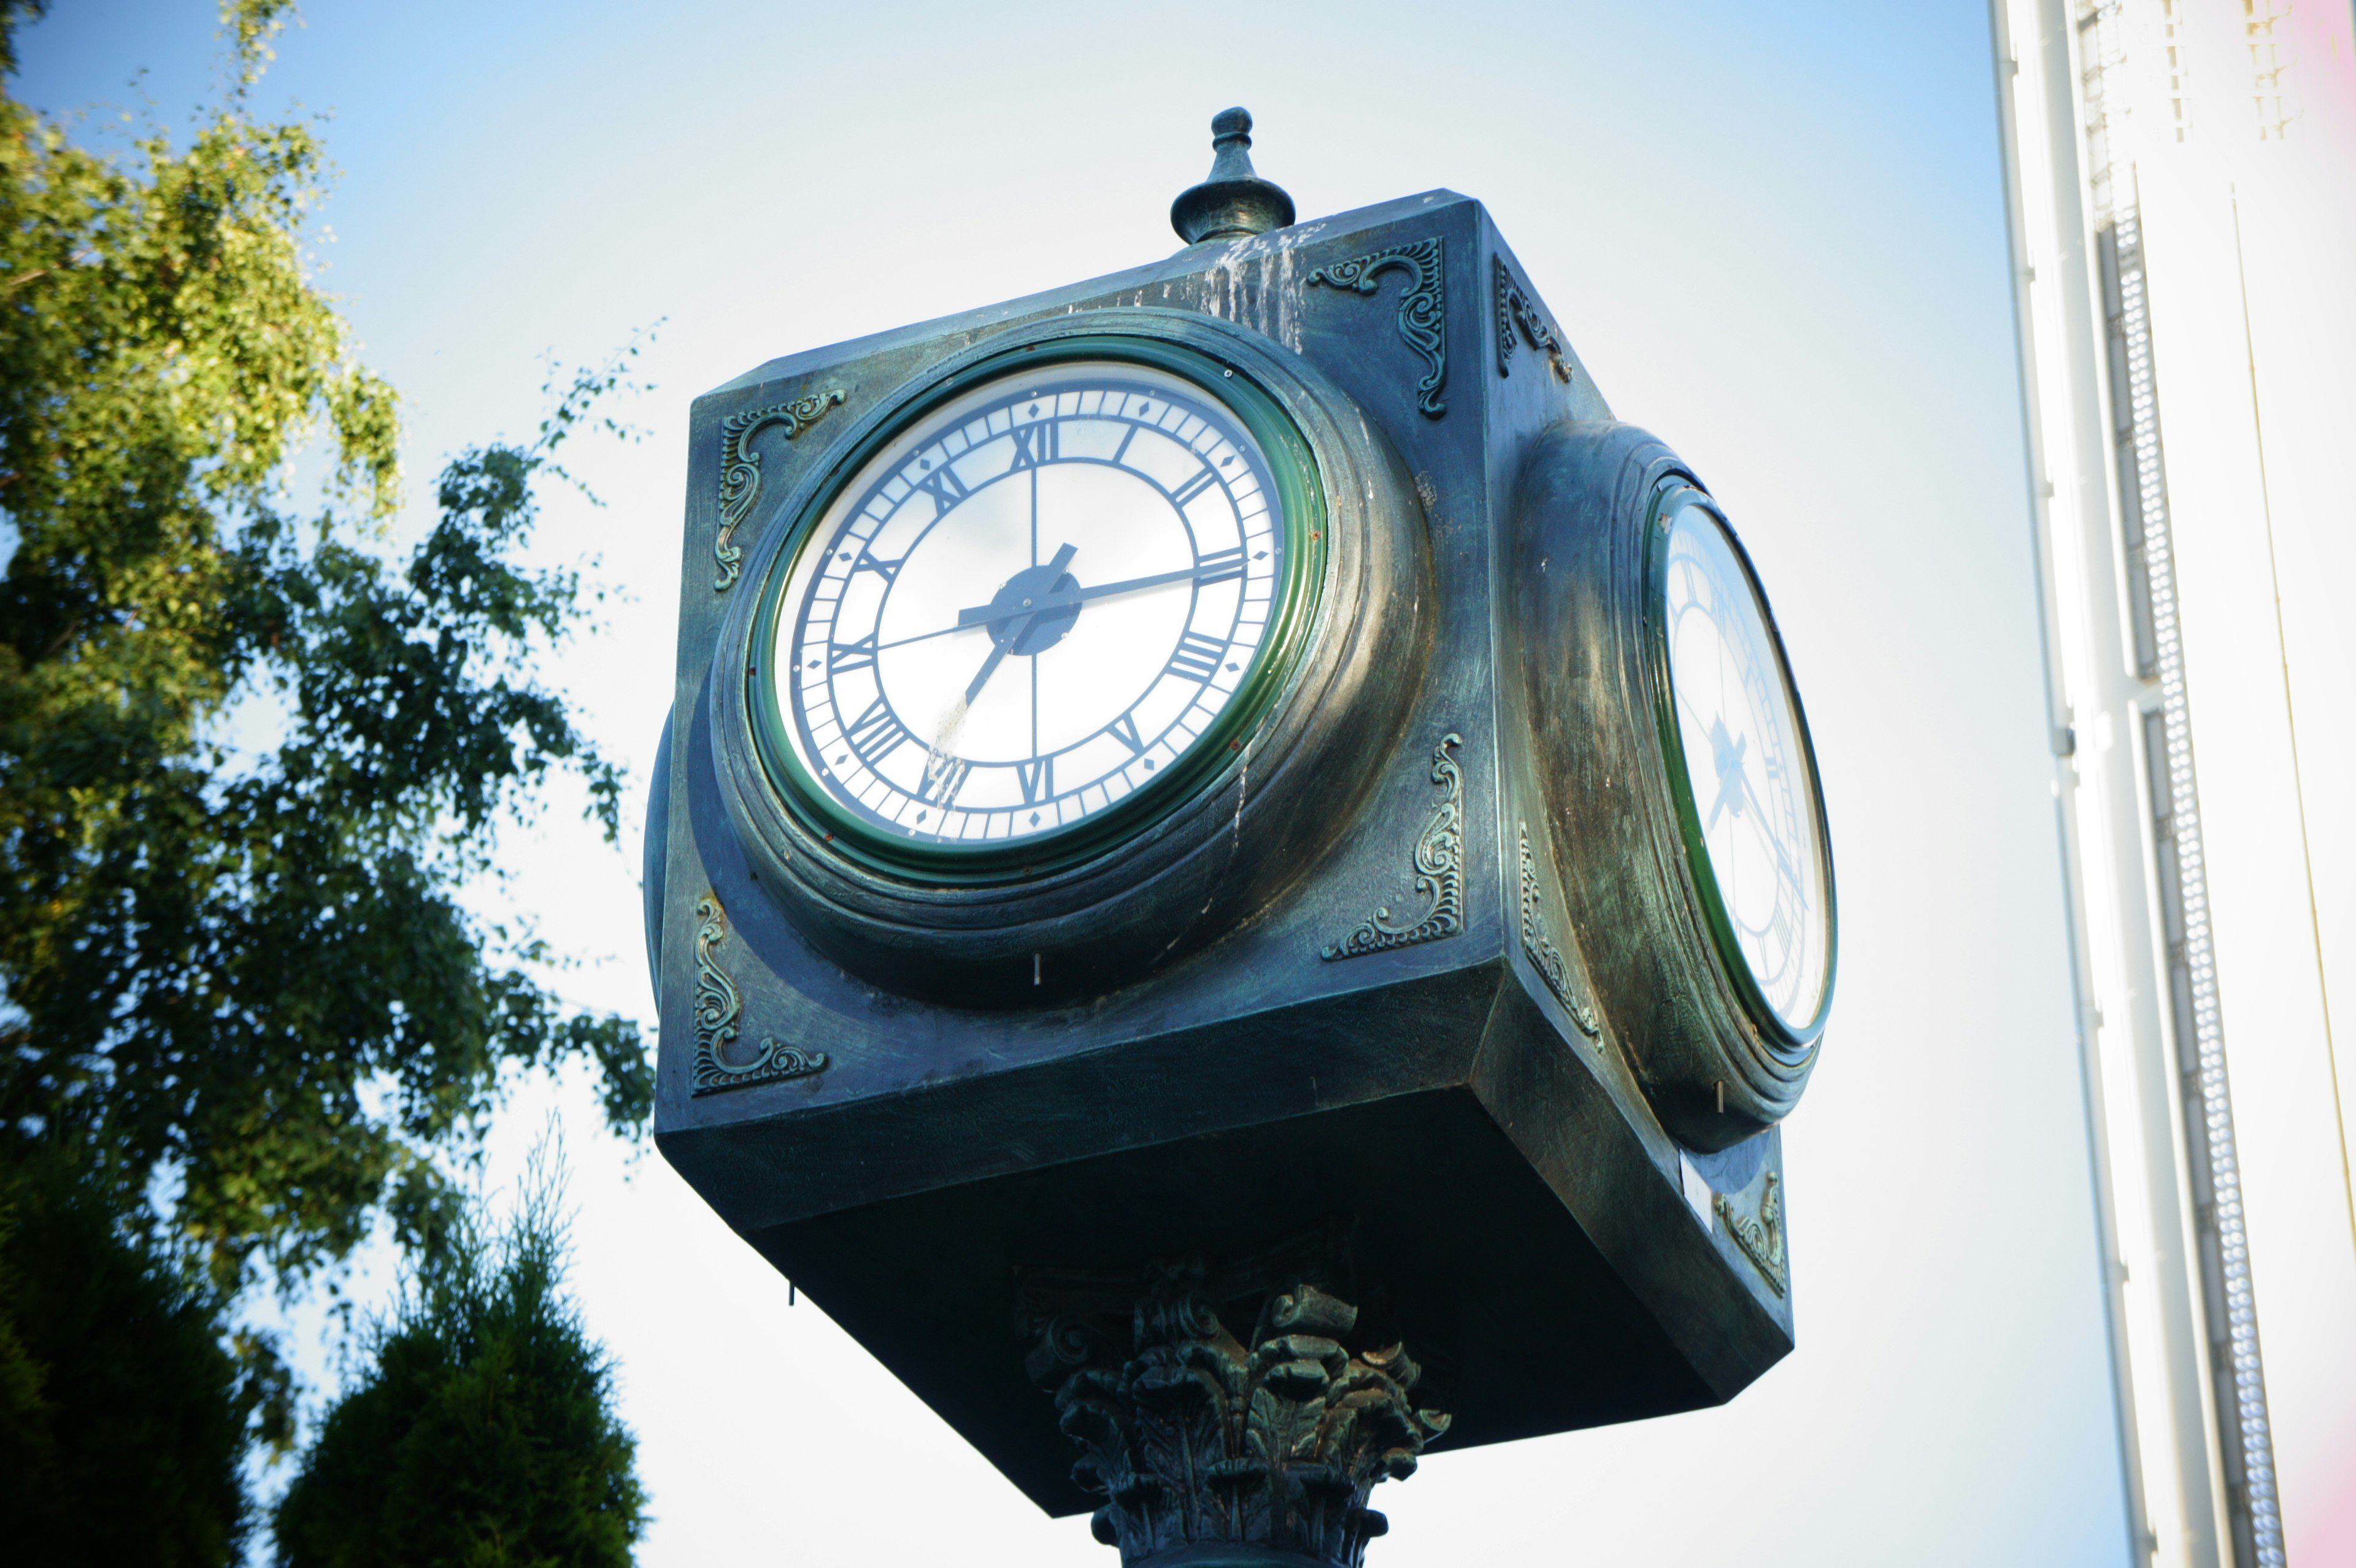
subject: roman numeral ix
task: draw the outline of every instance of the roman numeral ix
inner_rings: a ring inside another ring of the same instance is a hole
[[[876,660],[877,649],[877,635],[872,631],[868,635],[851,643],[831,643],[829,651],[831,672],[841,673],[873,666]]]

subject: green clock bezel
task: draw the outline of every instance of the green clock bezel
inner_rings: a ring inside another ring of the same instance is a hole
[[[1745,1012],[1758,1027],[1783,1046],[1802,1051],[1820,1038],[1833,998],[1838,961],[1837,908],[1827,822],[1811,734],[1778,627],[1754,566],[1724,513],[1699,485],[1686,478],[1671,478],[1655,490],[1645,525],[1646,659],[1652,674],[1655,720],[1688,869],[1722,969],[1741,998]],[[1786,1022],[1766,997],[1742,952],[1708,849],[1676,714],[1668,645],[1665,573],[1672,519],[1686,506],[1701,506],[1718,521],[1762,610],[1780,677],[1795,720],[1810,801],[1815,816],[1825,896],[1827,951],[1825,985],[1815,1017],[1797,1028]]]
[[[828,478],[802,507],[763,585],[743,674],[756,753],[770,784],[798,823],[834,851],[866,869],[945,886],[977,886],[1041,876],[1087,860],[1175,809],[1236,762],[1230,744],[1257,726],[1291,677],[1315,616],[1327,560],[1325,495],[1314,453],[1294,420],[1239,366],[1178,344],[1108,334],[1077,336],[1014,348],[971,364],[912,395],[853,446],[834,458]],[[1260,444],[1281,507],[1286,567],[1273,605],[1270,632],[1252,669],[1212,725],[1169,770],[1126,798],[1070,827],[1014,841],[970,846],[911,842],[884,835],[838,804],[810,774],[792,746],[774,681],[761,677],[761,665],[774,648],[785,587],[829,508],[873,456],[929,413],[977,386],[1015,370],[1082,360],[1131,363],[1175,375],[1226,409]]]

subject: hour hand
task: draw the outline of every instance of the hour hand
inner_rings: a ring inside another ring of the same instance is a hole
[[[969,707],[979,698],[980,694],[1006,656],[1011,638],[1006,642],[1000,642],[993,645],[980,671],[969,684],[965,694],[965,701]]]

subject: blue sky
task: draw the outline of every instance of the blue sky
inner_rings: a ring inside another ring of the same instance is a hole
[[[412,498],[452,447],[536,423],[544,356],[594,360],[660,319],[634,417],[649,437],[583,453],[606,508],[554,504],[541,545],[550,560],[595,554],[624,595],[558,672],[642,785],[669,693],[689,399],[773,356],[1130,266],[1173,251],[1168,200],[1206,169],[1208,115],[1238,101],[1258,116],[1256,160],[1312,217],[1442,185],[1484,200],[1617,412],[1675,443],[1725,500],[1775,600],[1823,759],[1846,917],[1840,985],[1824,1061],[1786,1136],[1799,1350],[1726,1410],[1434,1458],[1380,1499],[1395,1531],[1373,1550],[1385,1568],[1470,1561],[2080,1565],[2126,1560],[2056,858],[1986,9],[1976,3],[1095,6],[315,4],[260,90],[262,107],[318,112],[340,174],[318,257],[375,367],[405,396]],[[950,1534],[980,1563],[1109,1563],[1079,1520],[1047,1521],[720,1227],[650,1152],[634,1158],[597,1134],[586,1089],[523,1092],[497,1141],[498,1176],[552,1113],[568,1125],[587,1315],[618,1355],[658,1518],[647,1564],[933,1561]],[[213,17],[200,0],[66,0],[24,37],[20,94],[107,135],[126,105],[179,129],[220,78]],[[512,845],[513,896],[586,963],[565,982],[584,1002],[648,1013],[634,854],[602,848],[560,808]]]

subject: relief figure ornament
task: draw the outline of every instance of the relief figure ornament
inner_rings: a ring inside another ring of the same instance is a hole
[[[1593,1008],[1571,983],[1567,960],[1553,942],[1526,823],[1519,827],[1520,911],[1521,938],[1525,953],[1581,1032],[1593,1040],[1601,1038],[1601,1023]]]
[[[693,1052],[691,1090],[693,1096],[744,1085],[808,1076],[823,1071],[830,1063],[827,1056],[765,1036],[758,1053],[746,1062],[732,1062],[724,1053],[739,1034],[743,998],[735,983],[720,966],[713,952],[725,934],[725,915],[715,895],[708,894],[697,901],[695,912],[699,923],[695,944],[697,983],[693,998]]]
[[[1568,384],[1573,378],[1562,344],[1514,279],[1501,257],[1492,255],[1493,286],[1495,320],[1497,368],[1501,377],[1510,377],[1510,362],[1515,348],[1515,337],[1517,331],[1532,348],[1547,354],[1556,379]]]
[[[1784,1232],[1781,1219],[1778,1174],[1772,1170],[1765,1175],[1763,1190],[1756,1218],[1740,1212],[1726,1193],[1714,1195],[1713,1209],[1734,1241],[1778,1297],[1788,1294],[1788,1268]]]
[[[1429,370],[1418,386],[1418,407],[1428,418],[1438,419],[1447,411],[1441,394],[1447,378],[1443,240],[1437,237],[1332,263],[1312,272],[1306,280],[1309,286],[1324,285],[1368,295],[1376,293],[1380,274],[1395,270],[1408,274],[1398,314],[1398,329],[1405,343],[1427,362]]]
[[[728,415],[723,421],[719,504],[722,523],[712,549],[721,572],[714,581],[714,592],[726,592],[741,576],[742,548],[733,541],[738,527],[748,517],[761,490],[761,456],[750,445],[753,436],[772,424],[781,426],[785,439],[792,441],[830,409],[844,402],[846,392],[839,388],[815,392],[790,401]]]
[[[1412,921],[1395,920],[1388,906],[1378,907],[1373,918],[1361,923],[1342,943],[1323,948],[1322,956],[1330,962],[1456,935],[1462,930],[1462,789],[1461,771],[1450,752],[1463,744],[1462,735],[1451,732],[1444,736],[1434,752],[1430,777],[1444,791],[1414,849],[1415,891],[1429,901],[1425,912]]]

